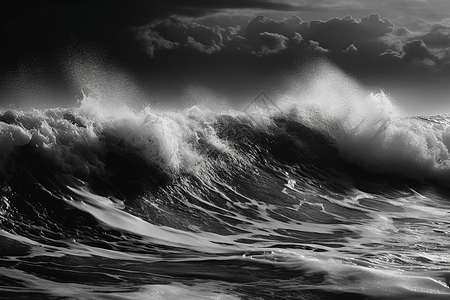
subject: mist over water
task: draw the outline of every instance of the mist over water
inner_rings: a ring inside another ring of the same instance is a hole
[[[311,67],[312,72],[301,73],[290,89],[248,105],[222,97],[206,87],[196,84],[186,87],[186,99],[173,110],[147,100],[130,77],[112,72],[95,65],[90,69],[75,63],[71,69],[84,85],[81,101],[72,107],[5,109],[0,111],[0,241],[0,298],[67,299],[323,299],[448,299],[450,292],[449,219],[449,118],[444,116],[406,118],[386,93],[369,91],[328,63],[320,62]]]

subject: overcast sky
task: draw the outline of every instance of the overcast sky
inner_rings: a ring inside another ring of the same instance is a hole
[[[51,104],[60,103],[68,106],[80,97],[80,85],[103,85],[109,89],[137,89],[153,101],[180,103],[181,99],[211,95],[234,102],[244,102],[263,89],[270,94],[281,94],[297,79],[301,80],[313,61],[323,59],[330,61],[367,88],[384,90],[395,98],[397,104],[410,114],[450,113],[450,0],[283,0],[275,1],[253,0],[167,0],[158,1],[38,1],[37,5],[22,1],[3,1],[0,5],[1,36],[0,49],[0,102],[4,106],[33,101],[43,95],[53,99]]]

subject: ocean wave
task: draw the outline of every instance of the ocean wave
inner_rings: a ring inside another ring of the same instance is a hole
[[[117,296],[122,298],[149,297],[173,298],[183,293],[192,298],[206,298],[271,295],[281,290],[286,297],[344,298],[407,299],[413,297],[439,299],[448,298],[448,258],[445,254],[448,246],[448,199],[437,193],[427,197],[414,190],[407,180],[430,180],[448,186],[448,120],[446,116],[408,118],[399,116],[386,94],[355,93],[351,95],[335,91],[334,95],[312,96],[305,101],[295,95],[278,102],[274,111],[252,106],[244,111],[213,112],[200,105],[181,111],[146,108],[136,112],[124,106],[110,107],[94,97],[85,97],[78,107],[42,109],[25,112],[14,110],[0,112],[0,238],[4,244],[5,263],[20,266],[1,270],[9,288],[2,290],[13,294],[27,286],[29,291],[58,297],[67,296],[99,298],[109,297],[113,285]],[[197,288],[191,285],[192,279],[218,282],[219,286],[212,292],[204,289],[200,280]],[[85,283],[88,272],[93,274],[95,289]],[[140,290],[122,285],[129,278]],[[169,277],[175,284],[166,284]]]
[[[135,112],[125,107],[106,109],[95,99],[86,96],[78,108],[65,109],[59,108],[35,110],[27,112],[9,110],[0,114],[0,143],[1,171],[5,177],[24,169],[33,172],[29,167],[34,165],[40,172],[47,168],[49,175],[53,172],[72,175],[82,180],[96,177],[105,178],[121,177],[148,178],[169,180],[178,174],[214,173],[216,169],[236,168],[243,170],[253,161],[279,162],[293,165],[304,162],[315,163],[319,168],[339,161],[360,166],[370,173],[374,172],[421,180],[431,180],[449,186],[450,158],[450,132],[448,118],[411,118],[399,117],[386,94],[378,93],[343,99],[330,99],[330,106],[326,102],[289,100],[279,103],[280,109],[274,113],[260,110],[242,112],[234,111],[214,113],[203,107],[195,106],[182,112],[158,110],[148,108]]]

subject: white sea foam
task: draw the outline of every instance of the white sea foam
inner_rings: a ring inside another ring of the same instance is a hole
[[[364,166],[370,171],[394,174],[421,180],[426,179],[434,180],[450,186],[450,127],[445,119],[429,123],[425,119],[409,118],[403,117],[400,109],[396,107],[392,99],[383,92],[368,92],[356,82],[331,65],[323,63],[317,66],[316,72],[312,74],[309,82],[304,86],[300,83],[291,90],[280,104],[284,112],[300,122],[318,130],[332,139],[339,150],[342,158],[348,161]]]

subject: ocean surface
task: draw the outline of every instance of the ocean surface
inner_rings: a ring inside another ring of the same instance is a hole
[[[314,101],[289,99],[272,102],[257,101],[244,109],[214,112],[201,105],[179,110],[167,110],[148,107],[136,111],[119,105],[109,107],[94,97],[87,96],[74,108],[0,110],[0,299],[352,299],[450,299],[450,117],[444,115],[429,117],[403,117],[396,112],[388,96],[382,93],[369,93],[357,101],[335,101],[332,97],[345,98],[339,95],[314,96]]]

